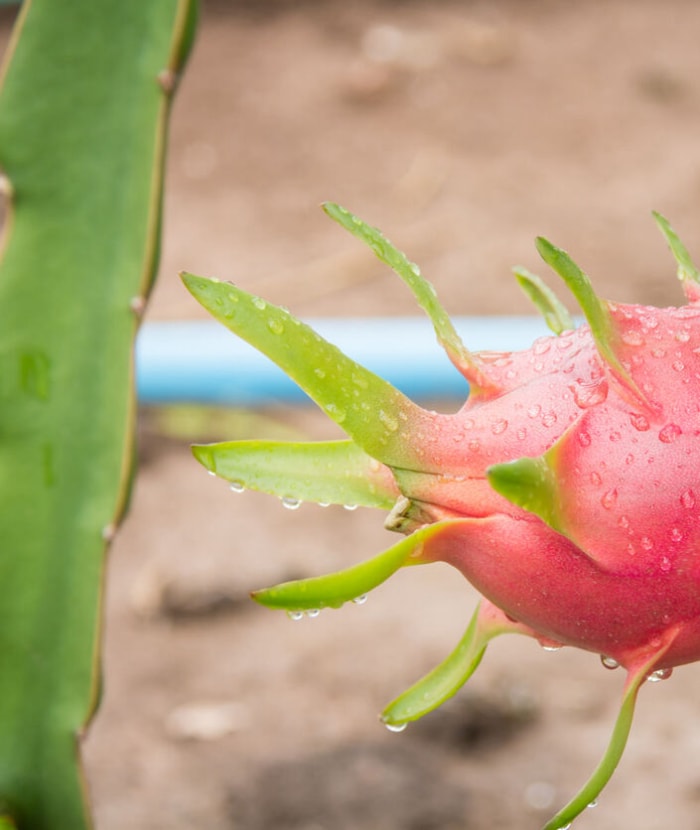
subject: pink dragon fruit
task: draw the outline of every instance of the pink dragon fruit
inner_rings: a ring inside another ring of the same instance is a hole
[[[381,718],[396,729],[432,710],[458,690],[475,670],[490,639],[507,631],[529,635],[550,646],[569,645],[599,653],[608,667],[623,666],[628,673],[614,735],[596,771],[577,796],[547,823],[545,830],[566,827],[598,794],[613,773],[627,739],[638,689],[646,679],[666,678],[675,666],[700,659],[700,464],[696,456],[700,422],[700,278],[683,246],[663,216],[654,215],[675,257],[688,305],[669,309],[614,304],[597,298],[586,276],[563,251],[538,238],[540,256],[566,281],[587,321],[575,330],[564,308],[540,279],[519,268],[515,274],[554,332],[520,353],[469,353],[418,268],[377,231],[337,205],[326,204],[326,213],[362,240],[407,283],[428,315],[449,358],[470,383],[470,398],[456,414],[439,414],[422,409],[380,378],[352,361],[289,313],[226,282],[183,274],[188,289],[214,316],[281,366],[349,436],[349,440],[306,444],[244,441],[194,447],[195,456],[212,472],[239,485],[298,500],[355,504],[388,509],[387,528],[405,536],[381,555],[339,573],[284,584],[254,594],[258,601],[297,616],[361,597],[403,565],[445,561],[456,567],[484,596],[457,648],[442,664],[388,706]]]

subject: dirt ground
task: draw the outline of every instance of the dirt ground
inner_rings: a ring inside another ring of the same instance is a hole
[[[415,314],[414,302],[396,279],[321,214],[318,204],[336,200],[385,230],[433,279],[446,306],[456,314],[528,313],[508,269],[516,262],[542,272],[531,240],[541,233],[572,252],[606,297],[665,305],[681,301],[672,261],[648,214],[653,207],[670,217],[696,256],[700,256],[700,5],[692,0],[559,0],[250,2],[207,3],[196,49],[174,110],[161,278],[149,312],[151,320],[202,316],[175,276],[181,268],[232,279],[301,315]],[[130,516],[111,552],[105,651],[106,696],[84,752],[99,830],[535,830],[587,778],[608,739],[622,679],[592,656],[565,649],[553,655],[518,637],[495,642],[469,688],[443,709],[398,736],[380,727],[376,715],[389,700],[449,652],[465,627],[477,596],[454,571],[438,566],[402,572],[359,605],[296,622],[250,603],[246,592],[297,574],[314,574],[357,561],[390,544],[379,513],[305,506],[292,513],[266,497],[234,494],[199,468],[163,413],[144,413],[140,473]],[[576,828],[700,829],[700,671],[690,666],[643,690],[630,746],[612,783]],[[276,408],[264,413],[233,413],[186,427],[189,438],[228,438],[283,427],[318,437],[328,430],[316,412]]]

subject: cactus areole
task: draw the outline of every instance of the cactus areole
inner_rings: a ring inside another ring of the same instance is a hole
[[[567,645],[599,653],[607,666],[624,666],[627,678],[612,739],[597,769],[575,798],[546,824],[546,830],[566,827],[600,792],[619,761],[629,732],[637,691],[645,680],[668,677],[673,667],[700,659],[700,466],[697,461],[700,421],[700,276],[671,226],[658,213],[654,216],[672,251],[688,304],[676,309],[616,304],[598,298],[585,274],[564,252],[540,237],[536,244],[542,259],[561,276],[580,306],[587,322],[575,329],[564,307],[537,276],[515,268],[518,281],[543,314],[554,335],[538,339],[529,350],[515,353],[469,353],[421,272],[378,231],[337,205],[325,204],[326,213],[363,241],[405,281],[429,316],[449,359],[470,383],[470,397],[456,414],[438,414],[421,408],[383,380],[351,360],[287,312],[226,282],[185,274],[186,287],[217,319],[275,361],[348,434],[348,441],[305,443],[242,441],[193,447],[201,464],[234,484],[291,499],[386,508],[386,527],[404,535],[398,543],[376,557],[335,574],[287,583],[254,594],[259,603],[298,615],[340,605],[365,594],[402,566],[443,561],[456,567],[484,597],[455,651],[438,667],[388,706],[381,718],[394,729],[420,717],[454,694],[475,670],[490,639],[508,631],[528,635],[549,646]]]

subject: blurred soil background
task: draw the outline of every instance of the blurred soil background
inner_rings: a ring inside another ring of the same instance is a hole
[[[227,278],[303,316],[416,314],[415,303],[396,277],[321,213],[318,203],[331,198],[380,227],[423,268],[452,314],[530,313],[509,271],[517,262],[543,274],[532,241],[540,233],[570,251],[608,298],[664,305],[682,302],[674,265],[650,217],[651,208],[666,213],[697,258],[700,254],[700,4],[691,0],[494,0],[490,2],[249,0],[205,3],[196,48],[173,110],[161,278],[147,317],[154,320],[205,316],[178,282],[179,269]],[[252,604],[247,591],[294,576],[325,572],[365,558],[395,541],[383,529],[380,513],[305,506],[293,513],[263,495],[233,493],[199,469],[186,447],[189,440],[279,435],[322,437],[334,433],[314,410],[276,407],[264,412],[151,411],[142,413],[140,472],[128,520],[111,552],[107,604],[104,703],[84,749],[99,830],[536,830],[585,780],[599,759],[614,720],[622,676],[602,669],[596,654],[543,652],[534,642],[514,637],[495,642],[468,688],[440,711],[398,735],[381,728],[376,715],[386,703],[452,650],[478,598],[457,573],[440,566],[405,571],[372,594],[367,603],[297,622]],[[700,820],[700,672],[692,666],[643,691],[628,752],[599,804],[576,823],[577,830],[699,830]]]

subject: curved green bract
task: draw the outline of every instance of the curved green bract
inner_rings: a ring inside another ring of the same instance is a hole
[[[346,209],[334,203],[326,202],[323,206],[324,211],[344,228],[368,245],[380,261],[390,267],[407,285],[432,322],[438,341],[454,365],[467,379],[472,387],[472,393],[483,391],[498,391],[497,387],[487,376],[479,365],[478,358],[466,349],[449,316],[439,301],[434,286],[423,277],[417,264],[413,263],[400,251],[376,228],[372,227]]]
[[[677,276],[682,283],[686,294],[690,300],[697,300],[700,293],[700,273],[693,262],[688,251],[666,218],[654,210],[652,214],[668,245],[677,263]]]
[[[525,457],[508,462],[493,465],[487,469],[487,475],[490,483],[494,490],[516,505],[538,516],[551,527],[556,530],[561,530],[558,514],[558,488],[556,476],[549,464],[546,455],[538,457]]]
[[[548,327],[554,334],[559,335],[565,331],[575,329],[574,324],[566,308],[541,278],[524,268],[517,266],[513,268],[517,282],[542,315]]]
[[[422,424],[425,429],[431,429],[431,416],[386,381],[354,361],[284,309],[269,303],[227,282],[183,273],[182,278],[189,291],[213,316],[276,363],[291,378],[367,453],[387,465],[412,468],[420,464],[420,459],[411,446],[413,436]]]
[[[83,830],[90,825],[77,746],[99,698],[99,643],[105,550],[126,508],[133,458],[134,413],[132,346],[141,311],[154,276],[158,253],[163,155],[169,102],[193,27],[192,4],[178,0],[149,3],[138,0],[32,0],[23,4],[4,66],[0,96],[0,162],[9,201],[0,268],[0,678],[0,808],[20,828],[35,830]]]
[[[589,325],[599,355],[623,386],[635,396],[640,403],[646,406],[647,400],[628,372],[622,365],[617,355],[618,336],[615,323],[607,303],[597,296],[588,277],[567,253],[542,237],[537,237],[536,242],[537,249],[543,259],[564,281],[576,299]]]
[[[621,704],[610,741],[602,758],[592,775],[576,796],[545,825],[543,830],[564,830],[590,805],[596,800],[612,776],[623,754],[631,729],[638,691],[671,644],[672,639],[666,643],[650,658],[631,668],[628,672]]]
[[[192,446],[193,454],[208,470],[238,486],[296,500],[391,509],[399,494],[389,470],[364,452],[351,441],[341,441],[305,443],[251,440]]]
[[[426,541],[443,530],[445,522],[423,527],[382,553],[359,564],[335,573],[281,584],[270,588],[254,592],[251,596],[261,604],[271,608],[283,609],[289,611],[300,611],[339,607],[366,594],[386,580],[401,567],[408,564],[421,564],[420,552]]]
[[[478,605],[465,632],[454,651],[439,665],[387,706],[381,716],[381,721],[390,726],[400,726],[419,719],[440,706],[459,691],[470,678],[479,665],[489,642],[497,636],[507,633],[531,634],[530,630],[518,623],[508,620],[504,614],[486,600]]]

